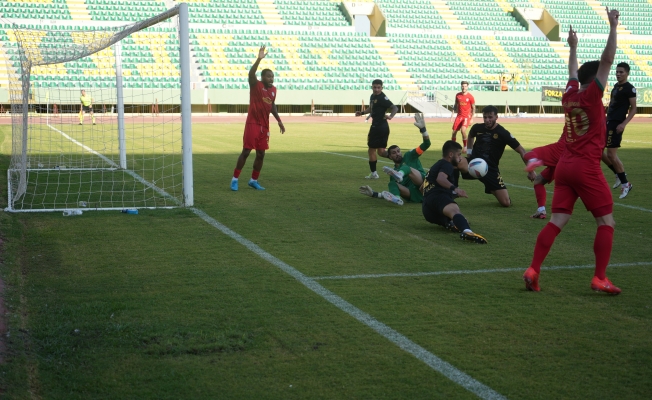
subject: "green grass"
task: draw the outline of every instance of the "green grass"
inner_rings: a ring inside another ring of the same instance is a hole
[[[511,272],[317,281],[324,287],[507,398],[647,398],[652,386],[652,303],[650,265],[609,268],[608,275],[624,292],[612,298],[589,291],[592,268],[542,271],[540,293],[525,292],[520,275],[530,262],[537,234],[546,222],[528,218],[537,206],[518,155],[507,148],[500,170],[508,186],[514,206],[502,209],[477,181],[461,182],[471,197],[458,202],[473,228],[490,241],[485,247],[468,243],[423,219],[418,203],[398,207],[385,201],[363,197],[357,191],[369,169],[365,160],[330,153],[365,158],[367,124],[288,124],[285,136],[273,131],[260,183],[268,189],[262,193],[245,187],[253,160],[249,160],[241,178],[239,193],[230,192],[228,185],[241,146],[242,124],[193,125],[195,206],[308,277],[516,268]],[[187,210],[143,210],[138,216],[113,212],[86,212],[80,217],[64,217],[59,214],[0,214],[4,247],[0,272],[4,280],[9,329],[7,362],[0,366],[0,393],[7,398],[81,399],[168,398],[474,398],[471,394],[331,304]],[[651,214],[652,176],[645,168],[652,153],[652,135],[643,123],[628,126],[620,156],[635,187],[629,197],[613,208],[617,224],[611,263],[650,262],[652,240]],[[557,240],[544,266],[591,265],[595,222],[579,201],[572,219]],[[562,124],[521,124],[502,120],[527,149],[557,140]],[[436,161],[451,127],[447,124],[428,124],[434,146],[421,157],[427,168]],[[420,135],[411,124],[392,124],[391,141],[408,150],[420,143]],[[11,146],[10,129],[2,125],[0,132],[2,167],[6,169]],[[370,183],[377,191],[385,187],[384,178]]]

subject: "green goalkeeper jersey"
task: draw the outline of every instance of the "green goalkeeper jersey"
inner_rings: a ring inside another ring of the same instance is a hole
[[[92,104],[92,100],[91,96],[87,95],[83,95],[85,96],[80,96],[80,100],[83,106],[87,107],[91,105]]]
[[[408,186],[412,186],[412,182],[409,177],[411,167],[417,170],[425,177],[426,173],[420,161],[420,156],[430,147],[431,143],[429,137],[428,139],[424,139],[423,143],[416,148],[404,154],[402,162],[399,166],[394,166],[395,171],[404,171],[404,177],[401,185],[408,187]],[[394,179],[390,177],[390,180]]]

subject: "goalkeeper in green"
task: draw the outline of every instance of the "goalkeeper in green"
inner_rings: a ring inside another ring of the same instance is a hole
[[[379,193],[374,191],[370,186],[363,186],[359,189],[361,194],[376,198],[383,198],[395,204],[400,205],[404,204],[404,199],[410,202],[422,203],[423,195],[421,189],[426,173],[423,168],[420,161],[420,156],[429,148],[431,144],[428,133],[425,126],[425,122],[422,114],[415,114],[415,121],[414,125],[419,128],[423,138],[423,143],[414,149],[408,152],[403,155],[399,146],[393,145],[388,148],[388,156],[394,163],[394,169],[387,166],[383,167],[383,171],[390,176],[390,181],[388,185],[388,190]]]
[[[87,95],[86,94],[85,90],[81,90],[81,94],[80,99],[81,103],[79,115],[79,125],[83,125],[84,111],[90,113],[92,120],[93,125],[97,124],[96,123],[95,118],[92,106],[92,97]]]

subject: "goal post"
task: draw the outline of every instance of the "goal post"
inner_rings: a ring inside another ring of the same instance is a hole
[[[12,152],[8,174],[8,212],[37,212],[75,209],[108,210],[131,208],[168,208],[194,205],[193,180],[188,5],[182,3],[154,17],[122,27],[73,27],[48,30],[14,28],[6,31],[13,46],[6,51],[10,56],[9,85],[12,119]],[[160,106],[155,114],[148,109],[154,102]]]

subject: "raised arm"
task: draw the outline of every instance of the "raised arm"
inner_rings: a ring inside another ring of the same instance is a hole
[[[614,61],[617,45],[617,29],[619,18],[619,14],[618,10],[610,10],[606,8],[610,26],[610,31],[606,45],[601,56],[600,62],[596,76],[596,78],[603,88],[606,86],[611,68]]]
[[[569,46],[570,50],[568,66],[569,74],[569,79],[578,79],[578,69],[579,69],[577,57],[577,49],[578,39],[576,33],[573,29],[571,24],[569,31],[567,42]]]
[[[250,86],[251,85],[253,85],[257,83],[256,71],[257,71],[259,65],[262,60],[268,54],[265,52],[266,46],[261,46],[259,50],[258,56],[257,59],[252,66],[249,71],[248,78]]]
[[[428,132],[427,131],[425,121],[422,113],[416,113],[414,118],[415,118],[414,124],[420,131],[423,137],[423,143],[417,148],[417,152],[420,156],[424,152],[429,148],[431,144]]]

